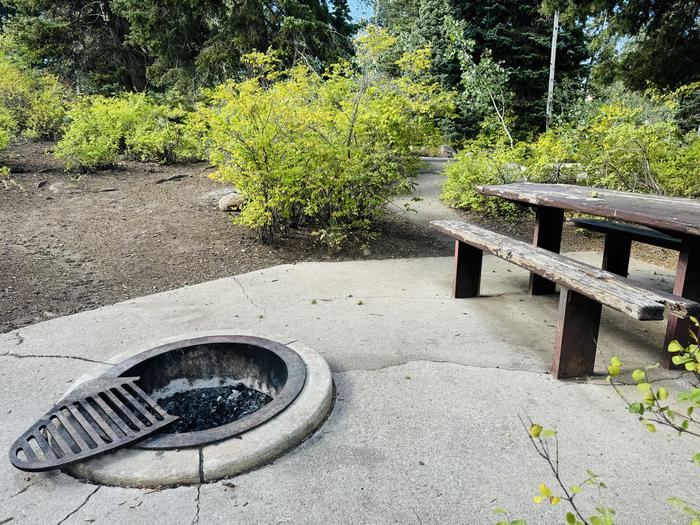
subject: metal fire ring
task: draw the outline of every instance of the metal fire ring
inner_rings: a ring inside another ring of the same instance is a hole
[[[194,432],[156,435],[137,443],[133,448],[156,450],[196,447],[230,438],[252,429],[269,420],[289,406],[298,396],[306,381],[306,367],[301,357],[287,346],[270,340],[252,336],[230,335],[222,335],[188,339],[166,344],[140,353],[117,364],[102,374],[100,378],[111,378],[120,377],[133,367],[149,359],[172,351],[200,345],[224,343],[230,343],[262,348],[283,360],[287,368],[287,379],[283,387],[270,402],[256,411],[231,423],[209,429]]]

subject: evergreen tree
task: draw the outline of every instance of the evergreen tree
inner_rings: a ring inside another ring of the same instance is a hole
[[[700,0],[594,0],[582,3],[583,13],[598,15],[599,25],[609,34],[628,38],[620,56],[614,56],[602,63],[602,67],[612,71],[632,89],[644,89],[650,85],[664,89],[674,89],[686,84],[700,80]]]
[[[148,87],[168,88],[174,86],[190,90],[234,77],[242,71],[240,56],[254,50],[276,49],[286,65],[300,60],[319,67],[351,52],[350,37],[356,28],[350,22],[347,0],[336,0],[331,11],[325,0],[247,0],[243,2],[230,2],[226,0],[57,0],[8,0],[7,5],[16,9],[16,14],[10,17],[6,30],[32,65],[46,68],[72,82],[81,90],[93,91],[142,90]]]
[[[508,87],[514,94],[513,109],[518,121],[516,125],[521,134],[544,129],[545,113],[551,44],[551,21],[540,14],[541,0],[485,0],[472,2],[454,2],[453,7],[457,18],[465,23],[465,37],[475,42],[475,54],[480,55],[490,49],[494,61],[502,64],[508,72]],[[583,27],[579,24],[571,24],[562,27],[559,33],[557,47],[557,82],[564,82],[568,79],[583,79],[585,75],[584,61],[588,55]]]
[[[149,60],[140,48],[130,45],[127,41],[129,30],[126,20],[114,12],[109,1],[73,0],[52,1],[46,0],[9,0],[4,4],[14,12],[5,20],[3,31],[10,35],[24,61],[33,66],[48,69],[63,78],[74,83],[76,89],[94,91],[113,91],[121,89],[140,90],[147,88],[146,70]]]

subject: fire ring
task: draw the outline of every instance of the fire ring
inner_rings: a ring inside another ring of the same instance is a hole
[[[300,355],[280,343],[257,337],[236,335],[223,335],[197,338],[166,344],[136,355],[114,366],[103,374],[101,378],[140,377],[137,383],[146,393],[155,398],[161,397],[166,390],[186,390],[195,385],[220,385],[242,381],[272,396],[272,401],[255,411],[231,423],[200,431],[176,433],[160,433],[133,446],[143,449],[174,449],[200,446],[238,435],[262,424],[288,407],[300,393],[306,380],[306,367]]]
[[[245,374],[230,374],[230,381],[240,381],[269,394],[273,399],[263,407],[229,424],[197,432],[154,435],[130,447],[120,449],[65,467],[63,471],[74,477],[98,484],[127,487],[168,487],[211,482],[250,471],[269,463],[310,436],[324,423],[333,406],[334,390],[331,372],[325,360],[319,353],[299,342],[281,344],[255,336],[219,331],[213,334],[180,337],[176,342],[167,342],[130,356],[97,374],[106,379],[136,373],[142,377],[140,386],[156,396],[180,374],[176,368],[170,369],[166,356],[181,353],[193,358],[200,352],[208,351],[213,359],[205,359],[200,369],[187,372],[191,377],[184,382],[195,388],[221,383],[221,371],[230,371],[237,360],[236,369]],[[218,367],[219,375],[209,374],[213,367]]]

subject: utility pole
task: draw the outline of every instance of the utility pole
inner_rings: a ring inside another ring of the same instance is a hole
[[[559,9],[554,10],[554,17],[552,35],[549,76],[547,101],[546,106],[546,129],[549,129],[551,122],[553,107],[554,84],[555,74],[556,52],[559,27]]]

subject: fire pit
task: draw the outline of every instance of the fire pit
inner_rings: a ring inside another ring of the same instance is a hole
[[[77,477],[99,483],[124,486],[168,486],[209,481],[231,476],[269,462],[284,451],[304,440],[323,422],[332,405],[332,379],[327,365],[320,354],[298,343],[282,344],[255,336],[232,334],[219,334],[202,337],[187,338],[155,347],[123,360],[102,373],[99,379],[138,378],[136,384],[170,414],[180,418],[143,440],[128,447],[66,467],[65,471]]]
[[[213,336],[182,341],[163,345],[123,361],[106,372],[102,377],[139,377],[137,384],[171,415],[180,416],[180,420],[162,430],[158,434],[134,446],[145,449],[169,449],[204,445],[243,433],[265,422],[286,408],[300,394],[306,378],[306,366],[298,354],[282,344],[257,337],[233,335],[229,336]]]

